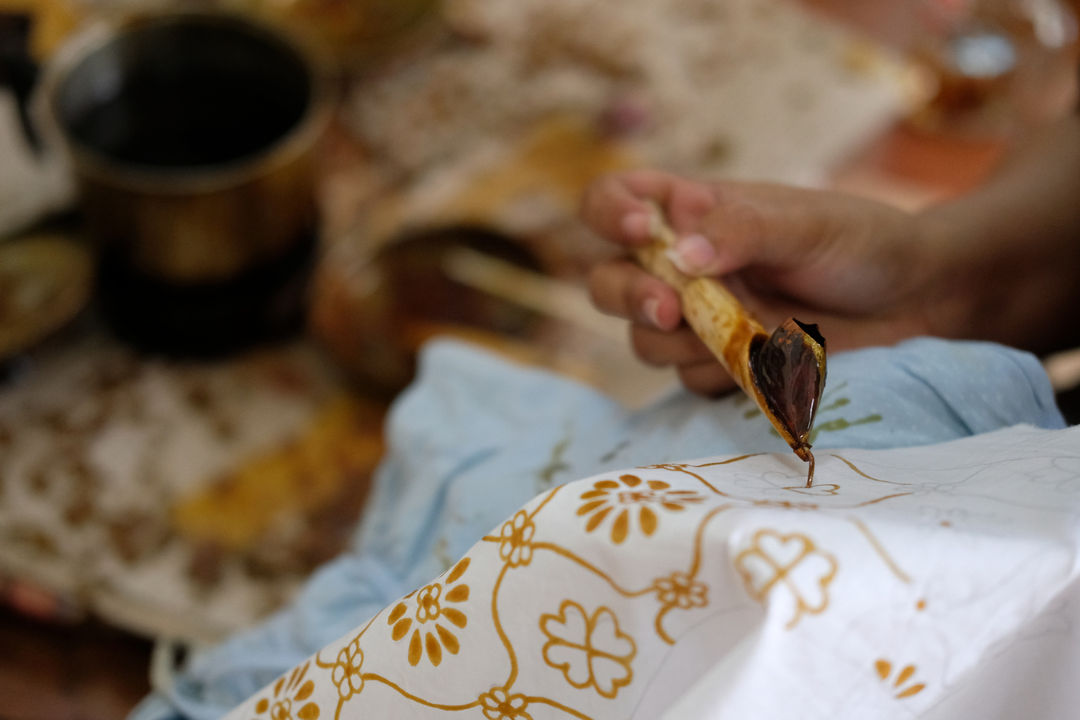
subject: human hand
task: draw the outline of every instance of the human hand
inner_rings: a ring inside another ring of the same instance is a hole
[[[872,344],[886,344],[917,334],[948,334],[948,327],[958,324],[964,308],[947,280],[947,265],[935,237],[938,230],[918,216],[875,202],[839,194],[763,184],[696,182],[658,171],[635,171],[602,178],[587,190],[582,211],[585,222],[602,237],[629,249],[649,243],[649,202],[658,204],[681,239],[676,246],[676,262],[687,275],[717,276],[768,329],[791,317],[818,323],[832,350]],[[683,383],[693,391],[711,395],[731,389],[735,383],[683,321],[677,292],[626,258],[597,265],[589,281],[594,304],[602,311],[631,321],[631,341],[637,356],[650,365],[676,367]]]

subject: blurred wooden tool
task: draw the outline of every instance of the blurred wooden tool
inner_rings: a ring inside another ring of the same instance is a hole
[[[825,342],[816,325],[803,323],[793,318],[786,321],[770,334],[717,279],[687,276],[674,265],[668,255],[677,240],[676,233],[667,224],[660,209],[654,208],[651,232],[654,242],[636,252],[638,261],[648,271],[673,287],[679,293],[686,321],[745,393],[751,397],[779,434],[802,460],[809,463],[807,487],[812,485],[814,466],[810,435],[816,410],[820,402],[826,379],[826,359]]]

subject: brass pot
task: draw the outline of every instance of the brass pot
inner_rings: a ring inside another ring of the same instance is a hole
[[[289,273],[274,265],[303,263],[310,253],[300,245],[314,245],[318,218],[315,193],[316,149],[331,112],[327,76],[316,53],[282,31],[229,13],[159,13],[91,27],[63,47],[46,72],[43,89],[47,122],[69,152],[87,230],[102,250],[103,267],[121,279],[102,289],[127,288],[117,303],[159,305],[156,319],[149,310],[136,324],[148,325],[169,318],[180,318],[184,327],[213,325],[229,295],[207,302],[206,292],[235,283],[253,288],[267,297],[240,302],[254,311],[274,303],[274,280],[249,279],[269,272],[284,281]],[[174,307],[185,292],[201,294],[203,316],[184,317]],[[263,322],[259,317],[236,317],[241,325]]]
[[[166,280],[185,283],[227,279],[255,263],[276,256],[315,224],[313,150],[327,120],[329,103],[323,75],[311,51],[277,30],[231,15],[176,13],[132,18],[117,24],[95,26],[63,48],[45,78],[49,112],[71,157],[89,230],[108,248],[121,250],[139,270]],[[243,108],[240,99],[255,100]]]

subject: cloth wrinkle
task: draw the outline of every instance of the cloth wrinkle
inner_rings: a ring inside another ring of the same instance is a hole
[[[457,342],[435,341],[424,347],[417,380],[398,399],[387,418],[387,454],[376,473],[373,491],[351,544],[352,549],[319,570],[291,604],[260,625],[202,653],[188,667],[170,695],[154,694],[133,712],[131,720],[209,720],[220,716],[285,670],[367,620],[403,594],[445,572],[445,562],[459,557],[537,494],[537,474],[552,462],[554,450],[573,427],[573,439],[562,447],[557,482],[586,477],[615,466],[628,467],[728,454],[786,453],[786,446],[769,432],[768,421],[735,395],[713,402],[678,391],[638,411],[629,411],[589,387],[539,370],[523,367]],[[830,359],[828,392],[845,401],[817,417],[821,431],[814,448],[873,449],[930,445],[1019,424],[1048,429],[1065,427],[1042,369],[1034,356],[990,344],[918,339],[895,346],[844,353]],[[960,405],[990,386],[1003,395],[1002,414],[983,401]]]

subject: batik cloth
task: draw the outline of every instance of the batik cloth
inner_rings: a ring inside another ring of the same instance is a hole
[[[134,718],[215,717],[242,701],[234,717],[478,717],[512,719],[559,717],[768,717],[797,708],[801,718],[855,711],[874,717],[911,717],[968,697],[967,679],[988,674],[1026,632],[1056,642],[1069,623],[1080,487],[1077,431],[1043,432],[1031,427],[983,436],[1019,423],[1048,429],[1064,427],[1044,373],[1033,357],[992,345],[917,339],[891,349],[866,350],[834,357],[814,439],[819,458],[816,485],[805,489],[805,470],[750,404],[738,397],[712,402],[681,393],[634,413],[586,387],[451,343],[436,343],[426,351],[418,382],[397,402],[387,426],[389,449],[352,550],[317,573],[294,605],[258,627],[194,658],[185,672],[138,708]],[[1074,662],[1066,644],[1047,657]],[[936,448],[914,447],[982,435]],[[1012,697],[1007,686],[990,683],[999,696]],[[875,454],[862,448],[910,448]]]

